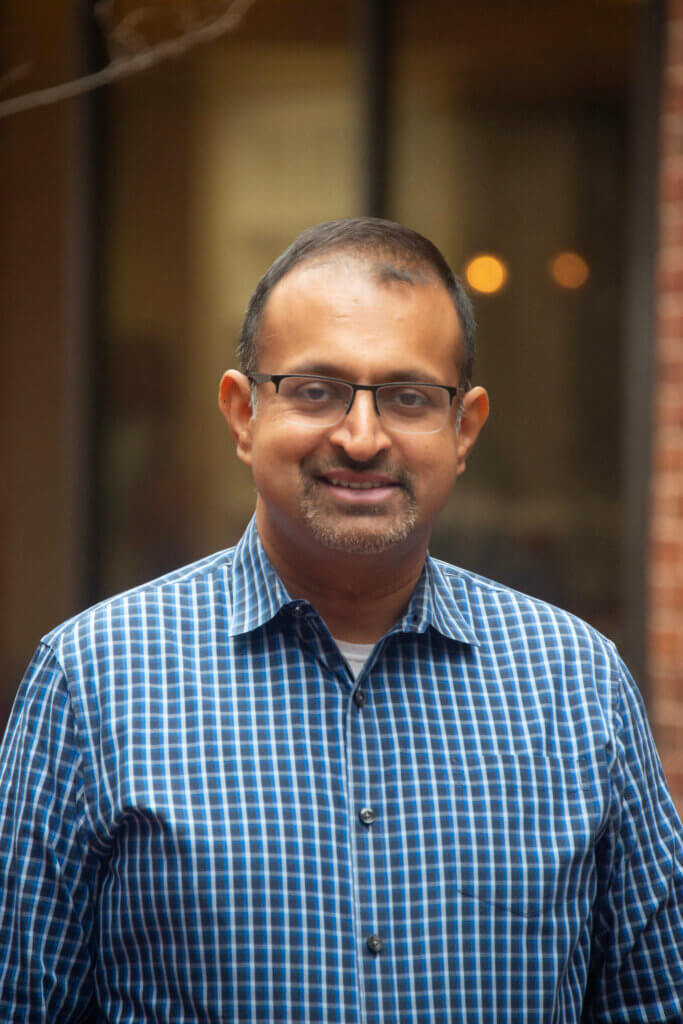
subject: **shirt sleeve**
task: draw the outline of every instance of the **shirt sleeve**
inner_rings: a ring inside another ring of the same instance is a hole
[[[584,1021],[605,1024],[629,1024],[636,1021],[650,1024],[683,1021],[683,830],[666,783],[641,698],[625,667],[620,663],[613,772],[613,818],[608,834],[604,892],[596,908],[593,963]]]
[[[52,650],[43,644],[37,650],[20,687],[0,751],[0,987],[0,1019],[4,1022],[63,1022],[81,1020],[93,996],[93,901],[98,865],[92,852],[85,810],[82,760],[66,678]]]

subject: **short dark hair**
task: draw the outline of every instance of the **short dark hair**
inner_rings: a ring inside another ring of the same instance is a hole
[[[467,388],[471,382],[474,359],[476,326],[472,305],[461,282],[452,271],[438,248],[430,241],[419,233],[392,221],[370,217],[357,217],[325,222],[308,228],[278,257],[258,282],[247,307],[241,330],[237,351],[242,372],[249,374],[256,371],[258,356],[258,333],[267,301],[276,284],[297,266],[328,254],[347,252],[353,257],[382,261],[374,269],[380,280],[396,279],[414,283],[416,277],[422,280],[435,276],[443,283],[452,299],[462,328],[464,344],[462,382]]]

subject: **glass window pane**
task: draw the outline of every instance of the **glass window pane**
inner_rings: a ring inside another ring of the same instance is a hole
[[[216,401],[220,375],[235,363],[235,346],[244,308],[260,274],[301,229],[320,220],[356,214],[359,201],[358,145],[359,102],[352,3],[334,3],[311,14],[297,5],[287,14],[276,0],[257,2],[239,32],[197,49],[187,61],[159,66],[151,75],[137,76],[111,89],[106,227],[105,315],[107,348],[102,515],[102,591],[107,594],[235,541],[253,508],[253,489],[248,473],[236,459]]]
[[[469,285],[479,324],[479,352],[474,380],[490,390],[491,417],[434,537],[433,550],[453,561],[574,610],[614,636],[619,634],[620,448],[623,295],[630,80],[635,45],[633,12],[624,6],[578,4],[562,10],[534,3],[474,5],[404,4],[398,30],[392,196],[392,214],[433,238]]]

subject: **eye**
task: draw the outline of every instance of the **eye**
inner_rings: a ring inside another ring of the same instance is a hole
[[[402,385],[404,386],[388,388],[382,391],[384,401],[395,411],[407,413],[424,411],[433,407],[438,393],[434,388]]]
[[[291,377],[283,380],[281,387],[281,394],[289,400],[299,404],[311,407],[324,405],[344,400],[345,395],[342,388],[333,382],[318,378],[303,378]]]
[[[404,389],[396,394],[395,401],[402,406],[409,408],[423,405],[427,403],[428,397],[423,393],[413,389]]]
[[[329,385],[316,381],[302,383],[295,389],[294,396],[298,399],[303,400],[315,404],[327,401],[334,398],[334,391]]]

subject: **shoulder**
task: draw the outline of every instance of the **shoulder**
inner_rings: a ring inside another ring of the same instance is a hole
[[[476,639],[468,652],[468,679],[480,682],[487,701],[496,700],[513,714],[521,707],[526,711],[525,731],[530,730],[532,720],[539,734],[547,738],[558,727],[573,737],[577,750],[586,751],[611,745],[622,726],[622,700],[637,708],[643,703],[613,642],[575,614],[497,582],[435,559],[432,566],[440,581],[437,590],[445,601],[452,602]]]
[[[538,656],[542,650],[546,657],[562,658],[573,657],[589,661],[595,668],[599,665],[608,670],[620,670],[621,662],[613,642],[575,614],[498,582],[432,557],[430,562],[446,600],[454,603],[468,621],[480,644],[494,646],[524,657]]]
[[[172,571],[160,577],[103,600],[60,624],[44,636],[41,642],[58,656],[67,656],[77,648],[91,647],[100,642],[114,647],[124,633],[128,645],[137,633],[143,634],[160,627],[163,622],[193,621],[200,619],[205,610],[229,591],[229,583],[235,548],[229,548]]]

